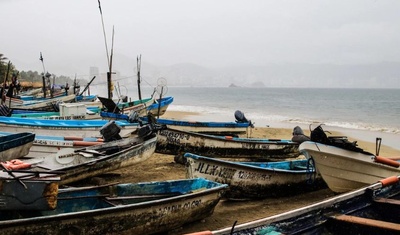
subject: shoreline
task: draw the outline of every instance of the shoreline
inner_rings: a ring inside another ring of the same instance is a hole
[[[376,150],[376,138],[378,137],[382,138],[382,143],[380,151],[380,155],[387,156],[400,156],[400,145],[398,141],[398,134],[373,131],[342,128],[324,125],[323,129],[331,133],[331,135],[342,136],[347,136],[350,141],[357,141],[358,146],[370,152],[375,154]],[[310,132],[309,129],[309,125],[285,123],[272,123],[268,125],[259,126],[255,122],[255,129],[264,128],[269,130],[265,130],[269,135],[256,136],[250,135],[250,137],[259,138],[272,138],[291,139],[291,134],[294,127],[299,126],[303,129],[304,133],[309,136]],[[178,119],[190,121],[214,121],[219,122],[222,118],[221,116],[187,111],[182,111],[169,110],[160,118],[171,119]],[[234,117],[225,119],[226,122],[235,122]],[[313,123],[312,128],[318,127],[319,123]]]

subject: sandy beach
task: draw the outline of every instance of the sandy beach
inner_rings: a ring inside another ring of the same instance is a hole
[[[236,222],[239,224],[280,213],[307,205],[334,196],[333,192],[327,188],[320,190],[287,197],[273,198],[269,198],[261,200],[245,201],[220,201],[212,215],[204,220],[185,225],[183,227],[164,233],[169,235],[176,234],[182,234],[206,230],[214,230],[232,226]],[[179,179],[186,178],[185,169],[183,165],[174,162],[174,155],[165,155],[156,153],[148,160],[138,165],[134,168],[120,169],[107,177],[107,182],[132,182],[155,181]],[[251,130],[251,136],[259,138],[275,138],[290,139],[292,134],[292,128],[256,127]],[[171,111],[167,111],[161,118],[171,118],[191,120],[195,120],[197,113]],[[400,150],[387,146],[383,144],[380,151],[380,155],[385,156],[400,156]],[[369,142],[348,137],[352,141],[357,140],[359,147],[371,152],[375,153],[375,142]],[[306,135],[310,135],[308,129],[303,129]],[[333,135],[340,135],[343,133],[334,131]]]

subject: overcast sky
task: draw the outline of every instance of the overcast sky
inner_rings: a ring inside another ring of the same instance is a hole
[[[350,64],[371,63],[385,61],[400,62],[400,0],[328,0],[185,0],[102,0],[101,4],[109,50],[111,46],[112,27],[115,27],[114,54],[122,54],[134,58],[141,53],[145,61],[158,65],[171,65],[177,63],[192,63],[208,67],[214,67],[236,65],[262,65],[270,63],[285,63],[289,62]],[[101,18],[97,0],[0,0],[0,19],[1,25],[0,52],[10,59],[20,70],[43,70],[39,57],[41,51],[46,63],[74,65],[70,67],[97,65],[104,71],[107,66],[106,52]],[[104,64],[94,64],[97,58],[103,59]],[[77,73],[71,69],[70,74]]]

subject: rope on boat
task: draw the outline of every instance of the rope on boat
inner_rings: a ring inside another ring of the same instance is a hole
[[[307,174],[307,184],[313,184],[315,181],[316,175],[316,171],[315,166],[314,159],[310,157],[307,161],[307,166],[306,170]]]

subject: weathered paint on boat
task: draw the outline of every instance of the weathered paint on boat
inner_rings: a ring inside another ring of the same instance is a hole
[[[400,208],[400,186],[398,182],[398,176],[394,176],[369,186],[333,197],[320,202],[272,216],[249,222],[213,231],[204,231],[191,234],[192,235],[244,235],[257,234],[264,235],[287,234],[297,234],[301,235],[316,234],[336,234],[391,235],[400,233],[400,217],[398,212]]]
[[[165,232],[178,228],[184,224],[203,219],[212,214],[221,197],[224,189],[228,186],[202,179],[178,180],[132,184],[120,184],[93,188],[68,190],[59,192],[57,209],[38,212],[34,214],[24,214],[17,211],[10,213],[0,212],[0,231],[4,234],[84,234],[88,235],[107,234],[153,234]]]
[[[167,127],[159,131],[159,135],[156,152],[160,153],[178,155],[183,156],[184,153],[189,152],[207,156],[209,157],[232,158],[245,158],[253,160],[280,160],[292,157],[297,157],[299,154],[298,147],[298,143],[289,140],[277,139],[236,138],[238,137],[209,135],[199,133],[182,131]]]
[[[4,179],[3,176],[8,173],[4,172],[0,172],[0,211],[9,210],[15,211],[20,210],[28,211],[29,210],[48,210],[55,209],[57,203],[58,185],[59,177],[52,176],[42,177],[37,177],[32,175],[23,179]]]
[[[24,162],[34,165],[31,169],[32,173],[36,170],[41,171],[61,171],[65,173],[60,176],[61,180],[59,185],[62,185],[88,178],[111,171],[134,165],[146,160],[151,157],[155,150],[156,146],[157,136],[154,135],[146,140],[136,137],[132,137],[84,148],[77,150],[71,149],[71,151],[63,154],[56,154],[28,159],[24,159]],[[15,173],[16,176],[23,176],[30,173]]]
[[[183,156],[186,158],[186,175],[190,178],[205,178],[217,182],[229,185],[229,189],[224,196],[230,199],[253,199],[280,196],[286,196],[308,191],[319,189],[326,186],[323,182],[322,178],[316,174],[314,167],[310,165],[308,160],[298,160],[275,162],[237,162],[227,161],[215,158],[210,158],[189,153],[187,153]]]
[[[51,133],[55,133],[59,136],[68,136],[91,137],[101,137],[100,130],[109,121],[105,120],[58,120],[36,119],[5,117],[0,116],[0,125],[1,131],[18,133],[19,132],[30,132],[34,133],[38,135],[48,135]],[[115,121],[116,124],[121,127],[120,136],[125,137],[129,136],[133,132],[137,129],[138,125],[137,123],[131,123],[124,121]]]
[[[33,133],[24,132],[22,133],[10,133],[7,135],[0,135],[0,161],[5,161],[25,156],[28,154],[35,138],[35,134]]]

